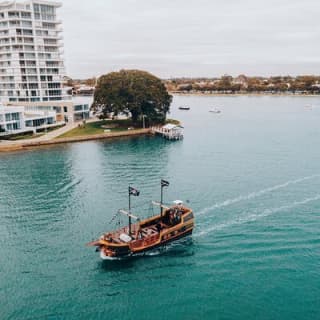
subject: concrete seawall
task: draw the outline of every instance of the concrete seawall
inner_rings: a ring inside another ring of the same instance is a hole
[[[0,140],[0,152],[19,151],[37,147],[54,145],[67,143],[88,141],[93,140],[98,140],[114,138],[120,137],[124,137],[144,135],[151,134],[151,129],[141,129],[124,131],[116,132],[112,132],[99,134],[82,136],[65,138],[58,138],[50,140],[37,141],[33,142],[13,142],[11,143],[3,142],[3,145]]]

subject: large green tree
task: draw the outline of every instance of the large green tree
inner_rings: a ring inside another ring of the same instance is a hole
[[[151,123],[164,122],[166,115],[169,111],[172,100],[172,96],[168,94],[167,90],[161,80],[148,72],[137,70],[122,70],[118,72],[114,72],[101,76],[98,80],[94,95],[94,100],[93,107],[103,108],[104,113],[112,113],[116,115],[120,113],[131,114],[133,122],[137,122],[144,114]]]

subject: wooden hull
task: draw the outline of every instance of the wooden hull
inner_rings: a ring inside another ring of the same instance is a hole
[[[100,251],[100,255],[101,259],[106,260],[119,260],[136,256],[142,255],[153,250],[158,249],[164,247],[169,244],[176,241],[189,236],[192,235],[192,230],[169,240],[161,242],[161,243],[154,245],[150,246],[140,250],[136,250],[135,252],[131,252],[125,255],[109,256],[104,252],[103,247]]]

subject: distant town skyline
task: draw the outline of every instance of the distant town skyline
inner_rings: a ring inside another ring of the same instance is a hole
[[[163,1],[155,0],[97,0],[79,3],[75,0],[63,0],[63,6],[59,10],[59,17],[63,19],[66,67],[67,75],[76,78],[86,78],[121,69],[144,69],[162,78],[179,77],[210,77],[228,74],[235,76],[239,74],[268,76],[277,75],[320,74],[320,26],[317,22],[320,11],[320,3],[316,0],[310,0],[306,3],[299,0],[270,0],[266,2],[251,0],[214,0],[190,0],[186,1],[178,0]]]

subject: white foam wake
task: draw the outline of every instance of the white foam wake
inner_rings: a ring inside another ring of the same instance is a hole
[[[197,213],[198,217],[218,208],[224,207],[242,201],[253,199],[257,197],[261,196],[267,193],[275,191],[286,187],[290,185],[292,185],[308,180],[313,179],[317,177],[320,177],[320,174],[315,174],[317,175],[308,176],[294,180],[290,180],[284,183],[280,184],[270,187],[257,191],[252,192],[246,195],[241,195],[235,198],[224,200],[226,201],[216,203],[211,206],[205,208],[201,210]]]
[[[300,201],[296,201],[288,205],[281,206],[276,208],[268,208],[264,210],[260,213],[248,213],[243,216],[241,216],[236,219],[212,226],[201,231],[193,235],[197,237],[206,235],[214,231],[216,231],[230,227],[236,225],[244,224],[250,222],[258,220],[276,213],[286,211],[298,206],[311,202],[315,201],[320,200],[320,194]]]

